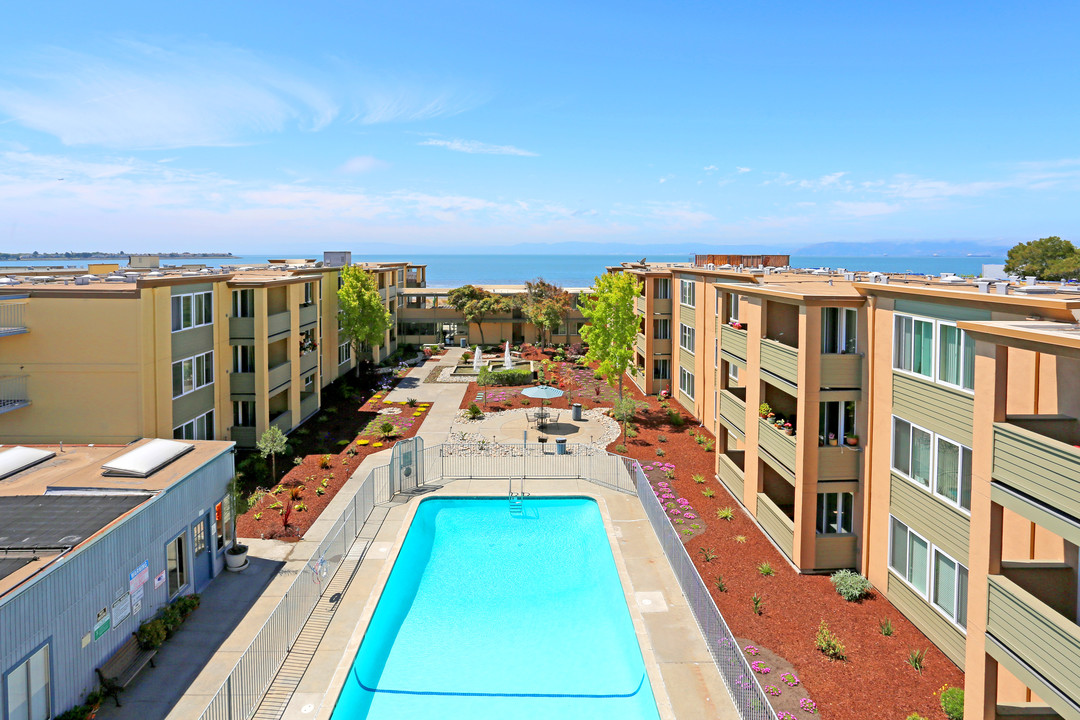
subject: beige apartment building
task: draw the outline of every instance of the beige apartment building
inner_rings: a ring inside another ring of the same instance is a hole
[[[643,282],[635,306],[642,320],[631,378],[645,393],[667,391],[716,435],[716,479],[747,509],[779,550],[803,573],[855,567],[967,674],[967,718],[1080,718],[1080,629],[1077,604],[1080,498],[1080,362],[1080,291],[1056,285],[858,273],[763,268],[732,261],[728,266],[627,264],[610,270],[633,273]],[[761,417],[764,402],[774,417]]]

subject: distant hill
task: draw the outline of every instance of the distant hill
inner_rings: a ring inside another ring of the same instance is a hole
[[[848,257],[874,257],[889,256],[912,257],[962,257],[969,256],[1004,257],[1014,243],[1008,243],[977,241],[928,241],[879,241],[857,242],[835,242],[817,243],[799,248],[791,254],[802,256]]]

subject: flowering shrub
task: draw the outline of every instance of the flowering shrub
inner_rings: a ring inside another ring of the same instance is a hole
[[[802,698],[799,702],[800,708],[805,711],[812,713],[816,713],[817,707],[815,702],[808,698]]]
[[[797,720],[797,717],[792,713],[784,711],[780,711],[777,715],[778,720]]]
[[[767,674],[771,672],[771,668],[765,665],[764,661],[754,661],[751,665],[751,669],[755,672],[761,674]]]
[[[774,685],[766,685],[762,688],[766,694],[776,697],[781,695],[781,689]]]
[[[780,680],[790,687],[795,687],[800,684],[800,680],[794,674],[790,672],[786,672],[780,676]]]
[[[759,654],[760,650],[755,646],[751,645],[746,645],[744,650],[748,655],[755,656]]]

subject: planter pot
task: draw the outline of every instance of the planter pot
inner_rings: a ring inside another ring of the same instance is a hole
[[[225,556],[226,568],[231,571],[237,572],[245,568],[248,563],[247,554],[248,550],[246,545],[235,545],[225,552]]]
[[[829,439],[828,441],[828,445],[831,446],[837,446],[838,442],[836,439]]]
[[[857,446],[858,442],[858,438],[845,438],[845,443],[850,446]]]
[[[784,429],[784,433],[789,436],[791,436],[794,434],[794,430],[790,428],[786,429]]]

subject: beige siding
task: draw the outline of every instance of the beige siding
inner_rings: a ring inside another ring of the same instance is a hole
[[[744,485],[744,474],[737,464],[721,452],[718,456],[717,469],[717,476],[732,495],[741,502],[743,497]]]
[[[757,521],[777,545],[788,557],[792,556],[793,548],[794,524],[764,493],[759,493],[757,497]]]
[[[894,414],[969,447],[972,445],[973,395],[899,372],[893,372],[893,404]]]
[[[970,519],[965,514],[939,500],[928,492],[917,487],[910,481],[891,473],[890,513],[964,565],[968,565],[969,549]]]
[[[846,480],[858,480],[863,459],[863,455],[860,448],[844,445],[818,447],[818,481]]]
[[[856,567],[857,538],[853,535],[815,535],[815,555],[814,568],[818,570],[830,570]]]
[[[887,596],[890,602],[895,606],[962,670],[964,669],[966,636],[960,629],[933,608],[925,599],[920,596],[903,581],[899,579],[890,572],[888,581]]]
[[[772,425],[759,418],[759,446],[778,462],[781,467],[775,467],[775,463],[769,462],[777,471],[787,476],[790,481],[794,482],[795,456],[796,445],[794,436],[787,436]]]
[[[740,437],[745,437],[746,410],[744,401],[739,398],[734,394],[727,390],[719,390],[719,410],[722,418],[730,428],[735,430]]]
[[[1080,450],[1052,438],[1010,423],[994,423],[994,445],[993,478],[1075,518],[1080,518]]]
[[[210,351],[214,349],[214,325],[205,325],[177,332],[171,333],[172,347],[172,357],[174,361]]]
[[[862,383],[862,374],[863,356],[858,354],[821,354],[820,359],[820,387],[825,388],[860,388]]]
[[[692,373],[694,372],[695,364],[695,355],[680,347],[679,350],[679,364]]]
[[[798,354],[797,350],[781,343],[763,338],[761,342],[761,369],[770,373],[793,385],[797,385],[798,379]]]
[[[747,330],[737,330],[728,325],[723,325],[720,329],[721,351],[740,359],[745,362],[747,351]]]

